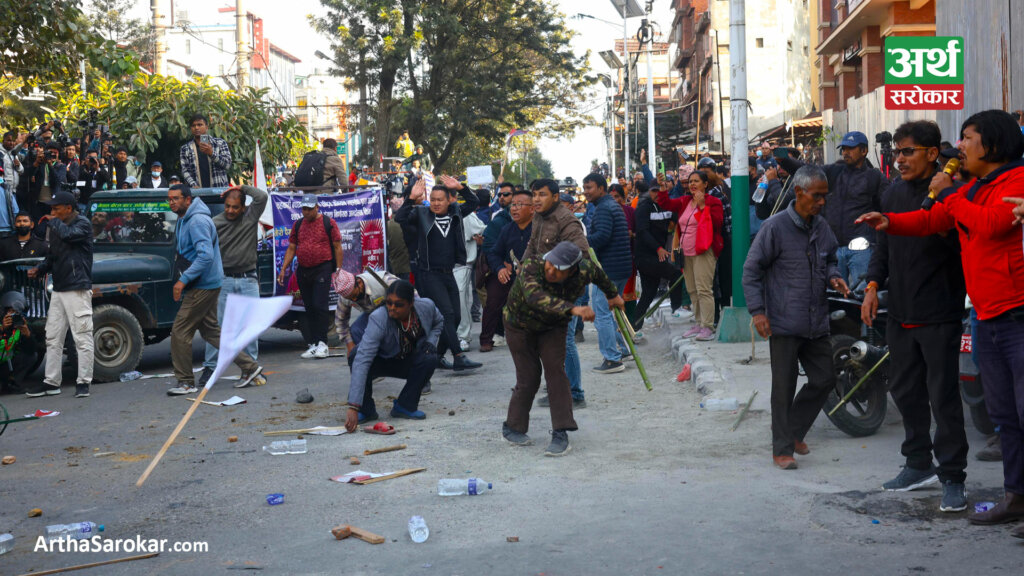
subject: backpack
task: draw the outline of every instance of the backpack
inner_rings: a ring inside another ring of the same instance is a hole
[[[310,151],[305,154],[295,173],[293,184],[300,187],[311,186],[322,186],[324,182],[324,170],[327,154],[321,151]]]
[[[321,213],[322,222],[324,227],[324,231],[332,250],[332,257],[330,261],[332,265],[332,273],[337,269],[336,262],[336,256],[334,253],[334,249],[331,232],[332,220],[327,216]],[[304,218],[300,218],[296,221],[295,228],[295,233],[298,238]]]

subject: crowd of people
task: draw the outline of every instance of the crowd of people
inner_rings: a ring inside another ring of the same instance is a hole
[[[474,371],[483,365],[468,356],[473,321],[481,324],[476,348],[481,355],[507,345],[517,376],[501,433],[511,444],[528,445],[529,412],[534,403],[551,411],[552,437],[546,455],[561,456],[571,450],[568,433],[578,428],[572,412],[586,407],[578,348],[583,322],[594,321],[602,363],[590,368],[596,375],[622,372],[633,359],[614,318],[619,308],[642,340],[644,320],[657,295],[667,293],[670,314],[694,322],[683,336],[700,341],[714,341],[722,309],[732,302],[732,206],[727,167],[709,156],[668,173],[653,174],[642,154],[640,171],[610,181],[599,171],[582,178],[582,198],[565,192],[554,179],[539,179],[525,186],[499,180],[494,193],[441,174],[431,187],[420,163],[390,195],[386,233],[388,270],[344,271],[341,235],[336,223],[319,212],[315,193],[302,197],[302,218],[294,223],[278,282],[285,283],[292,264],[307,317],[305,359],[327,358],[331,324],[346,350],[351,371],[346,428],[379,419],[372,386],[379,377],[405,378],[405,387],[391,406],[391,418],[427,418],[418,405],[436,370]],[[1024,251],[1020,222],[1024,219],[1024,139],[1019,118],[994,110],[977,113],[963,123],[955,147],[944,141],[936,123],[916,120],[899,126],[893,137],[897,177],[891,180],[869,161],[867,136],[853,130],[839,141],[840,161],[823,166],[803,161],[796,149],[761,147],[748,156],[751,247],[743,266],[742,286],[755,329],[769,341],[772,366],[772,454],[778,468],[796,469],[795,456],[811,452],[805,438],[836,380],[829,334],[828,291],[863,293],[862,323],[871,327],[879,306],[878,292],[887,288],[891,394],[905,421],[904,467],[883,489],[902,491],[942,483],[941,511],[965,510],[967,442],[956,374],[965,293],[973,302],[974,337],[989,413],[999,432],[998,449],[1004,468],[1006,498],[993,509],[969,516],[975,524],[993,524],[1024,518]],[[171,184],[154,165],[144,181],[168,185],[168,205],[177,214],[174,298],[182,303],[171,335],[176,384],[168,394],[195,393],[213,372],[226,293],[258,296],[255,252],[258,217],[267,201],[266,193],[248,186],[229,187],[229,144],[207,134],[208,120],[198,113],[190,121],[192,137],[181,149],[182,182]],[[30,275],[53,274],[55,287],[47,323],[46,379],[28,395],[60,394],[60,348],[70,327],[80,361],[76,396],[87,396],[92,364],[90,282],[92,226],[81,214],[83,201],[55,184],[71,179],[67,153],[43,144],[27,164],[19,160],[24,138],[9,133],[4,139],[4,168],[20,175],[32,196],[6,194],[0,205],[0,247],[5,255],[46,255]],[[255,343],[235,359],[242,373],[238,386],[265,384]],[[89,142],[87,156],[110,183],[128,183],[127,167],[116,150],[111,164],[99,163]],[[224,213],[215,217],[191,188],[226,187]],[[198,383],[191,371],[191,341],[197,329],[210,347]],[[395,145],[405,161],[420,154],[406,132]],[[18,303],[5,300],[4,335],[17,325]],[[32,227],[46,221],[49,244],[32,243]],[[943,158],[960,159],[959,172],[943,172]],[[342,178],[334,159],[324,158],[330,168],[334,184]],[[797,392],[798,362],[806,372],[808,382]],[[339,298],[335,313],[328,308],[333,291]],[[335,143],[324,141],[324,155],[329,157]],[[538,398],[542,374],[547,394]],[[25,362],[7,366],[15,375]],[[861,238],[868,249],[851,248]]]

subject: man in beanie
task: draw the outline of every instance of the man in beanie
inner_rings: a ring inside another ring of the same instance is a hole
[[[509,296],[504,314],[506,340],[516,367],[517,384],[513,391],[502,432],[505,439],[513,444],[525,446],[533,443],[527,435],[530,409],[539,387],[542,370],[547,384],[552,424],[552,441],[544,454],[551,456],[562,456],[570,450],[567,432],[579,429],[573,417],[573,405],[565,366],[567,327],[571,319],[578,317],[585,321],[594,321],[595,313],[589,306],[577,306],[575,302],[592,283],[603,292],[611,307],[623,309],[624,304],[616,286],[596,263],[584,257],[578,245],[563,240],[541,258],[533,257],[523,262]]]
[[[382,305],[386,294],[387,287],[401,278],[387,272],[366,271],[358,275],[354,275],[343,269],[338,269],[332,277],[332,289],[340,296],[335,313],[335,323],[336,333],[346,347],[346,352],[350,354],[355,345],[352,339],[350,327],[350,321],[353,308],[363,313],[369,313]]]

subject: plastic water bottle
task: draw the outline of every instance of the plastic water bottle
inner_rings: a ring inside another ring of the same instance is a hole
[[[766,183],[762,182],[757,185],[755,192],[752,197],[752,201],[755,203],[759,203],[762,202],[766,194],[768,187]]]
[[[0,555],[1,555],[10,551],[13,549],[14,539],[12,535],[8,533],[0,535]]]
[[[423,543],[429,538],[429,529],[426,524],[424,519],[420,516],[412,516],[409,521],[408,525],[408,529],[411,539],[416,543]]]
[[[493,485],[490,483],[478,478],[470,478],[468,479],[440,479],[438,482],[438,494],[442,496],[473,495],[479,495],[493,489]]]
[[[98,533],[104,531],[104,526],[91,522],[80,522],[82,523],[58,524],[47,526],[44,534],[47,540],[52,540],[63,539],[69,536],[73,539],[78,540],[90,538]]]
[[[734,411],[739,408],[739,404],[737,398],[706,398],[700,403],[700,407],[710,411]]]
[[[263,447],[264,451],[272,455],[297,454],[303,454],[307,453],[307,446],[305,438],[286,441],[274,441],[268,446]]]
[[[119,378],[121,382],[125,382],[137,380],[143,376],[142,372],[136,371],[126,372],[121,374]]]

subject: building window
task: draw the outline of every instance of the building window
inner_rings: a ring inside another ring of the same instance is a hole
[[[756,38],[756,47],[759,48],[763,48],[764,46],[764,42],[763,38],[758,37],[760,38]]]

